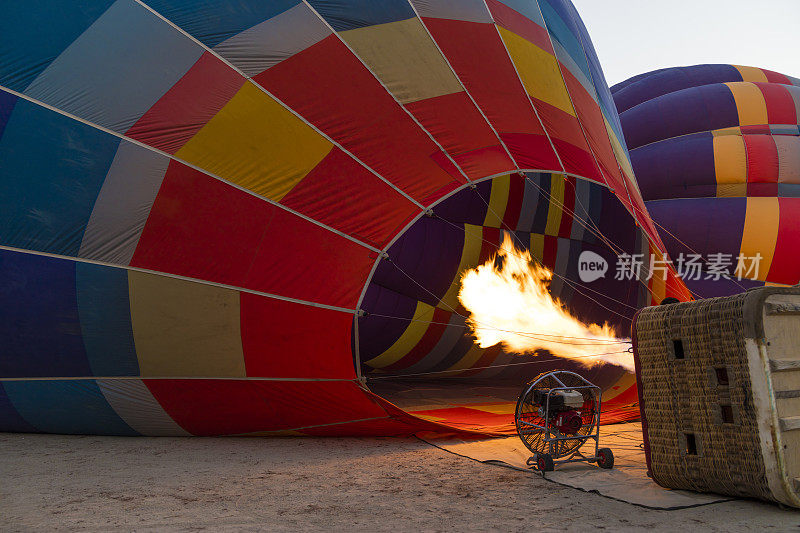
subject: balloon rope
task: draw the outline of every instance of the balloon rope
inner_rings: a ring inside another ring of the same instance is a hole
[[[541,340],[563,344],[582,345],[606,345],[631,344],[631,341],[625,340],[607,340],[584,337],[557,335],[535,332],[519,331],[490,327],[486,326],[485,329],[505,332]],[[452,327],[468,328],[467,324],[454,324],[443,322],[430,321],[411,318],[373,313],[367,313],[368,316],[393,319],[436,325],[442,325]],[[582,342],[576,343],[565,341],[552,340],[558,338],[563,339],[584,340],[592,342]]]
[[[548,359],[538,359],[531,361],[520,362],[461,369],[446,370],[415,373],[403,374],[397,374],[381,376],[366,376],[368,380],[396,379],[406,377],[412,377],[428,375],[448,373],[490,369],[523,365],[560,361],[564,361],[564,358],[552,358]],[[570,357],[569,359],[584,358],[593,358],[626,353],[630,353],[627,351],[620,351],[586,355]]]

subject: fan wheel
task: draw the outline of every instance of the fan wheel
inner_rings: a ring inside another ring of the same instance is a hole
[[[552,456],[546,453],[538,454],[537,453],[536,460],[537,469],[542,472],[547,472],[554,471],[554,462]]]
[[[609,469],[613,468],[614,462],[614,456],[612,450],[608,448],[600,448],[597,453],[597,465],[601,468],[605,469]]]

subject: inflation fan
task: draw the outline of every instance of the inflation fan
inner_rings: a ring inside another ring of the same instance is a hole
[[[601,389],[574,372],[560,370],[542,373],[526,385],[518,400],[515,413],[515,419],[518,435],[526,446],[534,454],[526,463],[542,472],[553,471],[555,464],[584,461],[597,463],[599,467],[609,469],[613,467],[614,459],[612,451],[607,448],[599,448],[599,422],[601,403]],[[581,451],[590,439],[595,441],[591,455]]]

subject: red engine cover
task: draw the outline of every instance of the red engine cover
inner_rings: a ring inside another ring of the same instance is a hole
[[[559,432],[564,435],[574,435],[579,431],[583,424],[581,415],[576,410],[571,410],[560,413],[556,418],[554,425]]]

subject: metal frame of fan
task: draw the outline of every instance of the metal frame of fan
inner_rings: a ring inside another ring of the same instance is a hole
[[[553,471],[556,464],[584,461],[597,464],[600,468],[612,468],[614,459],[610,448],[599,448],[599,422],[601,406],[601,389],[578,374],[570,371],[556,370],[541,374],[527,384],[518,398],[515,414],[515,421],[518,435],[528,449],[535,454],[526,462],[530,466],[534,466],[541,472]],[[580,408],[567,406],[563,403],[565,397],[574,402],[579,392],[583,401]],[[581,448],[590,440],[595,440],[593,453],[589,455],[582,453]],[[572,425],[565,430],[564,422],[559,416],[571,416]]]

